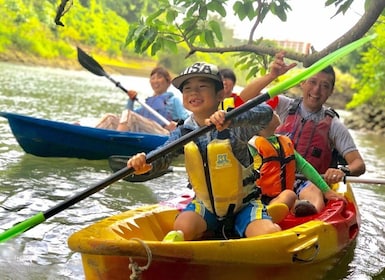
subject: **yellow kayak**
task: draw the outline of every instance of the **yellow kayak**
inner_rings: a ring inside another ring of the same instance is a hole
[[[289,279],[300,276],[309,279],[320,279],[341,257],[345,251],[355,240],[359,231],[359,213],[350,184],[341,183],[334,188],[337,192],[345,194],[348,201],[346,206],[343,201],[330,201],[321,213],[311,216],[297,218],[290,214],[280,223],[283,231],[256,237],[240,239],[162,242],[163,238],[172,228],[175,217],[179,212],[192,198],[190,194],[171,201],[137,208],[105,219],[72,234],[68,241],[70,249],[81,253],[83,266],[86,279],[243,279]]]

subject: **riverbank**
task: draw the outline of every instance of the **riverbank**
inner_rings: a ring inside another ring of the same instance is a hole
[[[347,118],[344,119],[344,122],[347,127],[353,130],[357,130],[380,135],[385,135],[385,107],[376,107],[365,104],[363,105],[358,107],[352,110]]]
[[[108,74],[112,73],[116,74],[138,76],[147,76],[156,65],[156,61],[140,58],[122,58],[117,57],[111,58],[101,54],[87,53],[91,56],[99,63]],[[62,58],[48,59],[39,57],[26,53],[14,50],[9,50],[5,53],[0,53],[0,61],[5,62],[35,66],[40,66],[73,70],[80,70],[84,69],[79,63],[76,56],[72,58]]]

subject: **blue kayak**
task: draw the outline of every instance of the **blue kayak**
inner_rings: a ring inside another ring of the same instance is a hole
[[[43,119],[7,112],[0,112],[0,115],[8,120],[11,130],[17,141],[26,153],[32,154],[36,156],[47,157],[57,157],[80,158],[93,160],[106,159],[110,156],[119,154],[128,155],[133,155],[139,152],[149,152],[165,142],[169,136],[132,132],[123,132],[119,131],[95,128],[62,122]]]

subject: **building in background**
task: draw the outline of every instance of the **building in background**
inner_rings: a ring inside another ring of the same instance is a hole
[[[286,40],[280,41],[274,40],[278,45],[284,49],[288,50],[292,50],[296,52],[302,53],[306,55],[310,54],[311,44],[309,43],[302,42],[296,41],[292,41]]]

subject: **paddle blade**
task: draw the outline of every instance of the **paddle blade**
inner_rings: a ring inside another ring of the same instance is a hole
[[[299,83],[307,79],[316,74],[338,59],[346,55],[352,51],[363,45],[369,41],[374,39],[378,35],[374,34],[373,35],[367,36],[353,42],[329,54],[316,62],[308,68],[302,72],[295,76],[284,81],[269,89],[268,93],[271,98],[293,87]]]
[[[78,60],[81,65],[86,69],[96,75],[101,76],[107,76],[106,72],[105,72],[100,64],[94,59],[83,51],[81,48],[77,47]]]
[[[45,221],[46,220],[43,213],[41,212],[26,220],[15,225],[11,228],[7,230],[0,234],[0,243],[19,235],[24,232]]]

